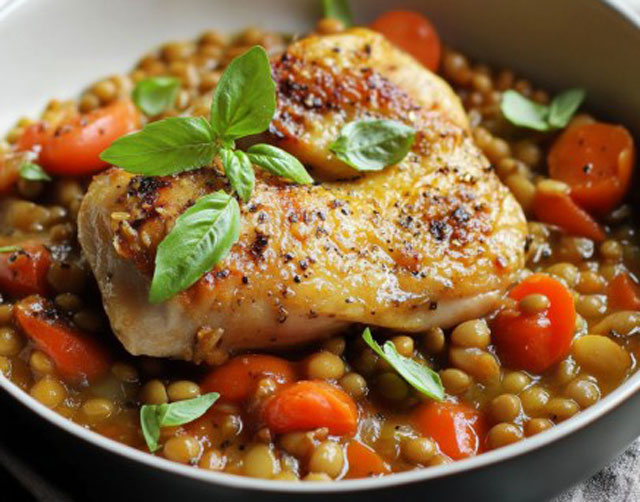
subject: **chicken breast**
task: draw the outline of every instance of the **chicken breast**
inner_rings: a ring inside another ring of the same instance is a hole
[[[292,45],[286,53],[273,62],[273,74],[277,84],[278,108],[268,138],[302,159],[321,183],[300,187],[259,171],[251,202],[241,205],[241,235],[228,256],[188,290],[160,305],[148,304],[147,296],[157,246],[178,217],[197,197],[229,186],[217,169],[202,169],[170,177],[152,178],[135,176],[113,168],[94,178],[79,214],[79,239],[99,285],[113,330],[130,353],[216,362],[230,351],[284,347],[326,337],[354,322],[415,333],[433,326],[447,327],[490,311],[523,264],[526,223],[520,207],[472,141],[463,109],[449,86],[374,32],[358,29],[332,36],[313,36]],[[361,176],[334,158],[328,147],[345,123],[367,117],[391,118],[410,124],[418,131],[412,150],[400,164]]]

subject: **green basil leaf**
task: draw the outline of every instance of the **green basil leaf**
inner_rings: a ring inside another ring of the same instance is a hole
[[[266,144],[257,144],[250,147],[247,151],[248,156],[252,163],[257,165],[271,173],[293,181],[299,184],[308,184],[313,183],[313,180],[299,160],[282,149]]]
[[[190,422],[200,417],[216,402],[220,395],[214,391],[195,398],[173,402],[169,404],[162,404],[157,406],[157,416],[160,427],[169,426],[179,426]]]
[[[345,27],[349,27],[353,25],[353,16],[349,5],[348,0],[322,0],[324,17],[338,19],[343,23]]]
[[[217,148],[208,122],[203,117],[172,117],[148,124],[143,130],[120,138],[115,141],[100,155],[101,159],[134,174],[149,175],[168,175],[209,165],[213,161]]]
[[[255,185],[255,173],[252,165],[247,155],[241,151],[235,151],[225,148],[220,151],[221,160],[227,177],[231,185],[235,191],[245,203],[249,201]]]
[[[548,123],[555,128],[562,128],[566,127],[572,117],[585,99],[586,93],[584,89],[578,88],[574,88],[563,92],[554,97],[551,103],[549,112]]]
[[[39,181],[51,181],[52,179],[44,170],[40,165],[29,162],[24,162],[19,169],[19,176],[24,179],[28,180]]]
[[[227,255],[233,244],[237,241],[239,236],[240,214],[237,200],[222,190],[199,198],[193,205],[177,218],[174,227],[158,246],[155,262],[155,268],[149,294],[149,302],[160,303],[189,287]]]
[[[140,412],[140,420],[143,436],[148,447],[151,452],[156,452],[159,448],[160,427],[169,426],[179,426],[190,422],[202,416],[216,401],[219,397],[218,393],[213,392],[191,399],[174,402],[169,404],[151,405],[142,405]]]
[[[435,400],[439,401],[443,400],[445,396],[444,389],[439,374],[426,365],[407,357],[400,355],[391,341],[387,341],[382,347],[373,339],[369,328],[366,328],[362,335],[365,342],[384,360],[397,371],[404,380],[414,388],[423,394]]]
[[[348,123],[342,130],[336,141],[330,146],[330,150],[342,161],[359,171],[377,171],[398,163],[407,155],[415,139],[415,131],[410,127],[400,122],[392,120],[367,120]]]
[[[214,91],[211,110],[211,128],[218,137],[229,140],[260,133],[267,129],[276,110],[275,84],[271,76],[271,69],[267,55],[264,49],[258,46],[254,46],[244,54],[234,59],[229,65],[221,77]]]
[[[142,433],[148,448],[152,453],[159,449],[158,441],[160,436],[160,425],[158,420],[156,411],[157,407],[156,405],[143,405],[140,410],[140,420]]]
[[[20,251],[21,248],[19,246],[11,245],[7,245],[9,246],[4,246],[0,247],[0,253],[11,253],[15,252]]]
[[[180,80],[174,77],[160,76],[145,79],[137,83],[133,91],[132,98],[137,107],[148,116],[156,116],[167,110],[174,104],[176,95],[180,85]]]
[[[510,122],[517,126],[533,129],[539,131],[548,131],[550,127],[547,121],[549,114],[549,107],[535,102],[525,97],[516,91],[512,90],[506,90],[503,94],[500,106],[503,114]]]

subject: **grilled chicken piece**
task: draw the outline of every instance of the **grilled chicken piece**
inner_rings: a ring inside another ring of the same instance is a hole
[[[352,179],[354,172],[337,161],[327,149],[343,124],[364,117],[387,117],[413,125],[418,132],[412,151],[400,164],[350,180],[328,181],[312,186],[297,186],[259,171],[252,201],[242,205],[241,235],[229,256],[189,289],[161,305],[149,305],[147,296],[156,248],[176,219],[197,197],[229,186],[217,169],[205,169],[162,178],[134,176],[114,168],[94,178],[79,214],[79,240],[97,279],[114,332],[130,353],[216,362],[227,351],[284,347],[325,337],[354,322],[417,333],[432,326],[446,327],[490,311],[523,264],[525,219],[516,201],[501,183],[471,139],[460,103],[446,84],[372,31],[357,29],[338,35],[308,38],[292,45],[272,66],[278,94],[278,111],[268,136],[309,164],[315,177]]]

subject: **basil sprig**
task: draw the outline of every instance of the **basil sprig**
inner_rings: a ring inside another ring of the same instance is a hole
[[[160,114],[168,109],[174,104],[176,95],[180,86],[180,80],[174,77],[164,76],[157,76],[145,79],[137,83],[132,93],[132,98],[137,107],[147,115],[152,117]]]
[[[249,201],[255,185],[255,175],[251,161],[249,157],[245,152],[238,150],[235,151],[227,148],[223,148],[220,153],[220,157],[227,177],[232,187],[239,196],[245,202]]]
[[[345,27],[349,27],[353,25],[353,16],[349,5],[348,0],[324,0],[322,1],[324,17],[329,18],[337,19],[341,21]]]
[[[410,358],[400,355],[394,345],[391,341],[386,341],[382,347],[374,340],[369,328],[365,328],[362,336],[367,345],[392,367],[396,370],[401,377],[410,385],[418,391],[432,399],[439,401],[443,400],[445,396],[444,389],[439,374],[431,369],[427,365]]]
[[[112,143],[110,147],[101,154],[102,159],[127,171],[135,174],[149,176],[158,176],[169,175],[206,166],[211,164],[218,150],[208,121],[202,117],[172,117],[148,124],[142,131],[122,137]]]
[[[238,240],[240,223],[240,211],[236,199],[223,191],[218,191],[199,198],[188,210],[178,217],[172,230],[158,246],[154,272],[149,293],[149,302],[160,303],[189,287],[227,255],[232,246]]]
[[[193,421],[200,417],[216,402],[219,397],[218,393],[213,392],[194,398],[175,402],[167,404],[153,405],[142,405],[140,412],[140,420],[143,436],[148,447],[151,452],[156,452],[159,448],[160,431],[161,427],[182,425]]]
[[[255,46],[231,62],[218,83],[213,94],[210,120],[200,117],[173,117],[150,123],[142,131],[122,137],[112,143],[100,156],[102,160],[135,174],[146,175],[170,175],[211,165],[223,146],[228,150],[235,150],[234,140],[250,135],[258,134],[266,130],[275,112],[276,101],[275,88],[267,55],[263,48]],[[290,168],[282,176],[294,181],[303,179],[304,167],[292,157],[285,155]],[[245,202],[251,194],[243,184],[244,191],[240,196]],[[270,171],[268,162],[264,167],[259,158],[253,163]],[[239,186],[234,180],[232,188]],[[294,177],[287,176],[289,172],[293,173]],[[311,183],[308,176],[305,182]]]
[[[34,181],[51,181],[52,179],[44,170],[40,165],[30,162],[24,162],[19,169],[19,176],[24,179]]]
[[[411,148],[415,139],[415,132],[413,128],[395,120],[380,119],[351,122],[344,126],[339,136],[334,143],[329,146],[330,150],[341,160],[358,171],[378,171],[400,162],[407,154]]]
[[[220,78],[213,95],[210,120],[212,131],[219,137],[225,140],[231,140],[260,133],[267,129],[276,109],[275,84],[271,77],[271,70],[266,53],[261,47],[255,46],[243,55],[233,60]]]
[[[112,143],[101,155],[101,159],[134,174],[149,176],[165,176],[213,165],[218,158],[232,189],[244,203],[250,201],[255,185],[254,164],[276,175],[304,185],[313,181],[303,166],[296,158],[274,146],[259,144],[250,147],[246,153],[235,148],[235,140],[260,133],[267,129],[276,109],[275,85],[271,76],[271,69],[267,55],[263,48],[255,46],[231,62],[221,77],[213,94],[210,119],[199,117],[173,117],[149,123],[139,132],[122,137]],[[240,212],[236,199],[221,190],[200,198],[176,220],[174,226],[157,248],[154,271],[149,293],[150,303],[160,303],[189,287],[227,255],[239,236]],[[177,86],[171,78],[159,77],[141,82],[136,88],[133,98],[138,106],[149,115],[156,115],[172,103]]]
[[[570,120],[586,97],[585,89],[575,88],[563,92],[557,95],[548,106],[533,101],[513,90],[508,90],[503,93],[500,107],[503,114],[514,125],[545,132],[566,127]]]

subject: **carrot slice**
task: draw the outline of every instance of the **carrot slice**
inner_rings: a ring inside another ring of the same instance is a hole
[[[383,475],[391,472],[389,465],[370,447],[356,440],[351,440],[346,448],[348,463],[348,471],[344,478],[360,478]]]
[[[278,391],[265,405],[263,412],[263,419],[267,426],[275,433],[282,433],[312,430],[321,427],[327,427],[330,433],[336,435],[355,434],[357,427],[358,411],[355,403],[348,394],[334,386],[322,381],[306,381],[302,380]]]
[[[608,304],[610,309],[615,310],[640,310],[640,289],[637,283],[633,281],[627,273],[622,273],[613,278],[607,287]]]
[[[94,173],[109,165],[98,157],[114,140],[136,129],[139,122],[139,115],[131,100],[121,100],[87,114],[77,116],[64,122],[53,130],[44,123],[34,124],[25,130],[18,142],[18,150],[38,150],[38,163],[48,172],[61,175],[82,175]]]
[[[593,123],[568,128],[554,143],[548,155],[548,163],[550,176],[571,185],[571,197],[581,207],[595,214],[605,214],[619,205],[630,187],[634,162],[635,150],[632,136],[627,129],[621,126],[602,123]]]
[[[20,297],[32,294],[46,294],[48,289],[46,277],[51,261],[51,255],[48,249],[39,243],[25,243],[16,251],[5,253],[0,253],[0,291],[5,292],[15,297]]]
[[[589,214],[576,204],[568,193],[554,193],[545,191],[537,190],[533,202],[533,211],[536,218],[540,221],[558,226],[570,234],[586,237],[598,242],[602,241],[607,237],[600,226]]]
[[[441,55],[441,43],[437,32],[431,22],[420,13],[412,11],[397,10],[384,13],[371,24],[371,28],[383,34],[393,43],[413,56],[431,71],[438,71]]]
[[[97,342],[78,330],[72,327],[61,318],[57,314],[50,302],[39,296],[31,296],[19,302],[16,306],[15,314],[18,325],[26,335],[34,342],[37,347],[48,355],[54,362],[58,371],[65,379],[76,382],[92,381],[106,374],[109,369],[109,355]]]
[[[234,402],[242,402],[251,395],[260,379],[264,377],[271,377],[279,384],[289,383],[296,379],[296,373],[294,365],[288,361],[277,357],[266,355],[253,354],[235,357],[215,369],[205,377],[201,384],[203,392],[218,392],[223,400]]]
[[[492,339],[502,360],[511,366],[536,373],[541,373],[568,355],[575,330],[576,311],[572,294],[562,283],[545,274],[533,274],[511,290],[508,296],[517,301],[531,294],[542,294],[548,298],[550,305],[546,311],[533,314],[528,314],[513,310],[502,311],[494,320],[492,328]]]
[[[469,406],[461,403],[447,402],[429,402],[419,406],[413,414],[412,420],[422,435],[430,437],[436,441],[441,452],[456,460],[476,455],[482,451],[484,438],[487,431],[486,420],[480,412]]]

